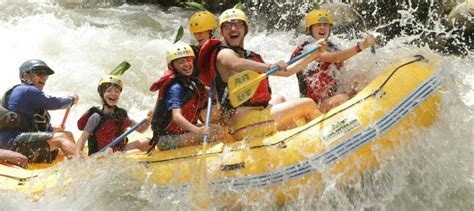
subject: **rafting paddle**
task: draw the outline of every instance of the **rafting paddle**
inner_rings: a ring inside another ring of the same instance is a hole
[[[206,134],[203,141],[202,148],[202,153],[201,158],[199,162],[199,171],[193,187],[192,197],[195,204],[199,206],[200,209],[206,209],[207,211],[209,199],[209,191],[207,175],[207,166],[206,159],[208,144],[208,134]],[[207,108],[206,120],[205,124],[208,129],[210,126],[210,121],[212,105],[212,101],[214,85],[214,81],[211,81],[210,85],[210,89],[208,97]]]
[[[66,109],[65,114],[63,118],[62,122],[60,126],[63,130],[65,129],[65,125],[69,114],[70,112],[71,107],[70,106]]]
[[[143,125],[147,120],[147,118],[145,118],[134,126],[122,134],[110,143],[100,150],[100,152],[104,152],[107,148],[112,147],[124,138],[134,131],[139,127]]]
[[[269,75],[280,70],[280,66],[276,66],[267,71],[262,74],[260,74],[254,71],[248,70],[241,72],[230,77],[228,81],[229,97],[232,106],[236,107],[242,104],[251,98],[255,93],[258,87],[260,81],[264,79]],[[317,50],[321,47],[319,45],[306,51],[295,57],[287,62],[288,66],[307,56]]]

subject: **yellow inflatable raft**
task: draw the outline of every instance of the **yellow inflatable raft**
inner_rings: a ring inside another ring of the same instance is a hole
[[[267,137],[249,141],[233,143],[222,143],[209,147],[205,158],[211,202],[218,206],[224,206],[238,203],[239,199],[245,198],[246,202],[260,201],[263,197],[281,203],[299,197],[301,192],[312,196],[324,187],[323,173],[338,177],[338,183],[345,183],[354,175],[368,170],[378,163],[380,156],[391,151],[403,141],[409,140],[410,130],[428,126],[435,120],[439,98],[435,91],[439,87],[440,81],[435,58],[426,58],[420,55],[416,55],[393,64],[353,98],[324,115],[317,118],[303,126]],[[148,172],[152,172],[151,176],[147,174],[148,180],[162,188],[165,192],[170,190],[188,192],[196,182],[198,163],[202,154],[200,145],[171,151],[155,152],[150,155],[142,154],[131,155],[130,157],[144,163]]]
[[[347,183],[353,176],[367,171],[374,167],[384,155],[392,151],[404,141],[408,141],[411,133],[409,131],[428,126],[434,121],[438,110],[439,96],[435,93],[441,82],[436,58],[416,55],[393,64],[361,91],[355,97],[327,113],[300,127],[255,140],[231,143],[218,143],[209,147],[204,159],[201,145],[162,152],[156,151],[151,154],[132,154],[126,156],[144,165],[143,172],[134,172],[139,180],[156,185],[166,195],[170,191],[188,193],[197,182],[198,162],[205,159],[207,166],[207,178],[211,203],[217,207],[237,204],[244,197],[246,202],[259,201],[263,198],[280,203],[299,197],[304,197],[302,193],[312,196],[324,188],[326,176],[337,177],[337,184]],[[0,164],[0,189],[18,190],[33,193],[42,188],[28,186],[28,179],[35,176],[38,170],[15,169]],[[53,181],[54,174],[44,181]]]

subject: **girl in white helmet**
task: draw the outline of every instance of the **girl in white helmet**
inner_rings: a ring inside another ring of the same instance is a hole
[[[113,141],[122,134],[130,127],[132,127],[138,123],[129,117],[126,110],[117,106],[123,89],[123,82],[120,76],[116,75],[108,75],[100,80],[97,90],[102,100],[103,104],[101,107],[93,107],[86,111],[78,121],[78,128],[83,131],[78,141],[77,153],[82,153],[87,139],[88,145],[88,154],[91,155],[99,151]],[[116,144],[112,148],[113,151],[126,151],[136,149],[143,151],[147,151],[149,147],[146,140],[141,140],[129,143],[127,138],[125,138]],[[141,126],[137,128],[138,132],[143,133],[149,128],[151,120],[148,120]]]

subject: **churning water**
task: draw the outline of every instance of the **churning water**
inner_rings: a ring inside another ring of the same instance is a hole
[[[123,61],[128,61],[132,66],[124,76],[125,88],[119,104],[128,110],[132,117],[138,120],[153,108],[156,96],[147,90],[152,82],[160,77],[166,67],[165,50],[171,45],[178,26],[185,25],[192,12],[176,8],[164,9],[157,6],[134,6],[126,5],[106,7],[100,3],[85,7],[83,1],[40,1],[19,1],[0,0],[0,58],[1,63],[0,90],[4,91],[18,83],[18,68],[23,61],[33,58],[43,59],[57,72],[49,78],[45,90],[48,95],[62,96],[77,93],[81,96],[79,104],[72,109],[66,128],[79,136],[75,123],[82,113],[92,106],[101,103],[96,90],[99,79]],[[244,209],[287,209],[291,210],[310,209],[366,209],[412,210],[417,209],[474,210],[474,155],[473,125],[474,89],[474,53],[470,52],[466,57],[442,55],[442,72],[444,82],[440,90],[442,98],[438,119],[431,127],[421,130],[412,138],[411,145],[399,150],[391,157],[385,159],[378,168],[361,176],[347,187],[342,187],[327,185],[320,195],[309,198],[302,198],[283,206],[274,206],[272,200],[246,204],[243,199]],[[154,186],[146,181],[137,181],[132,179],[129,172],[139,167],[118,153],[102,159],[70,160],[60,164],[57,170],[78,180],[64,189],[49,188],[43,196],[35,200],[15,192],[0,192],[0,210],[21,210],[40,209],[49,210],[66,209],[119,210],[168,208],[182,210],[192,208],[190,194],[174,194],[160,196]],[[419,37],[413,36],[403,36],[389,41],[373,55],[366,51],[346,62],[345,69],[341,75],[342,81],[356,74],[365,74],[372,78],[388,64],[398,57],[414,54],[421,51],[435,53],[425,47],[418,47],[408,44]],[[257,25],[253,25],[246,39],[246,48],[259,52],[268,61],[287,60],[297,44],[304,38],[303,34],[295,37],[294,32],[279,31],[269,34]],[[274,92],[289,98],[297,98],[298,88],[295,77],[285,78],[270,78]],[[333,40],[345,47],[353,46],[357,40],[344,40],[341,36],[333,35]],[[53,122],[59,124],[65,111],[53,111]],[[191,42],[191,37],[187,32],[183,40]]]

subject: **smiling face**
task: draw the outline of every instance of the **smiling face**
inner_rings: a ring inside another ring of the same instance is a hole
[[[314,40],[325,39],[329,36],[329,33],[332,27],[332,24],[326,23],[318,23],[313,25],[312,25],[310,29],[311,29],[311,32],[312,36],[316,39]]]
[[[230,20],[232,21],[225,22],[221,24],[221,33],[227,45],[231,47],[243,47],[244,38],[246,34],[246,26],[244,22],[240,20]]]
[[[113,84],[106,88],[106,89],[103,96],[103,100],[105,101],[107,105],[112,107],[117,105],[121,95],[122,90],[119,85]]]
[[[189,57],[184,57],[176,59],[171,62],[171,66],[173,67],[173,70],[183,75],[187,76],[191,76],[193,72],[193,65],[194,57],[188,56]]]
[[[193,33],[193,34],[195,38],[198,43],[198,46],[201,47],[204,43],[206,41],[211,38],[211,31],[203,31],[201,32]]]
[[[43,90],[47,80],[48,80],[49,76],[46,70],[34,70],[34,71],[28,72],[24,74],[23,78],[24,78],[26,82],[31,84],[40,90]]]

